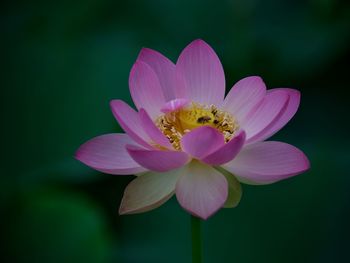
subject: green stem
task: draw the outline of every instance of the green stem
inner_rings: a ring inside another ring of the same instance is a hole
[[[192,216],[191,217],[191,224],[192,244],[192,263],[201,263],[202,261],[201,242],[201,221],[198,217]]]

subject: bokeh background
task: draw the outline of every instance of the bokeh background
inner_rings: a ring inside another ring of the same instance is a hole
[[[1,133],[1,175],[0,180],[1,262],[83,262],[87,263],[132,262],[152,263],[163,262],[190,262],[190,217],[179,206],[174,198],[160,208],[146,214],[119,216],[117,212],[124,188],[134,176],[114,176],[97,173],[73,159],[74,151],[87,139],[105,133],[121,131],[109,109],[109,100],[118,98],[131,102],[128,87],[128,73],[141,48],[148,47],[158,50],[175,61],[181,50],[194,39],[202,38],[216,50],[224,66],[228,89],[239,79],[251,75],[261,75],[269,87],[293,87],[302,91],[302,104],[296,116],[274,139],[288,142],[302,149],[310,157],[312,169],[305,174],[272,185],[256,187],[244,185],[242,201],[237,208],[222,210],[203,224],[203,240],[205,262],[233,262],[237,263],[260,262],[349,262],[350,228],[349,110],[350,6],[348,1],[327,0],[285,1],[274,0],[216,1],[162,0],[134,1],[90,0],[34,1],[15,0],[1,2]]]

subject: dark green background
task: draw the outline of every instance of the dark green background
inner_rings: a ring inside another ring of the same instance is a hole
[[[76,1],[22,1],[1,2],[1,107],[2,157],[0,186],[2,262],[82,262],[86,263],[119,262],[190,262],[190,217],[179,206],[174,198],[157,210],[139,215],[119,216],[117,212],[124,188],[133,176],[114,176],[97,173],[73,159],[74,151],[87,139],[104,133],[120,131],[109,109],[109,100],[118,98],[131,102],[128,87],[129,70],[143,46],[158,50],[175,61],[182,48],[196,38],[202,38],[216,50],[224,66],[228,89],[236,81],[248,75],[261,75],[269,87],[293,87],[302,91],[302,104],[296,116],[274,139],[288,142],[302,149],[309,156],[312,167],[308,173],[272,185],[256,187],[244,185],[242,201],[237,208],[222,210],[203,224],[205,262],[232,262],[236,263],[259,262],[350,262],[349,250],[350,240],[349,106],[350,8],[348,1],[323,0],[295,1],[264,0],[226,1],[167,1],[163,0],[133,1],[82,0]]]

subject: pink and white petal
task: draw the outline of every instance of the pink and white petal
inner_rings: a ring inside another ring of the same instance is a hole
[[[302,173],[308,170],[310,166],[309,162],[304,153],[295,147],[286,143],[271,141],[260,142],[246,146],[232,161],[224,165],[223,168],[234,174],[240,181],[250,184],[268,184],[282,180]]]
[[[126,148],[130,155],[137,163],[146,168],[152,171],[160,172],[164,172],[179,168],[185,165],[189,162],[189,157],[186,153],[179,151],[152,150],[148,150],[132,145],[127,145]]]
[[[242,188],[240,182],[236,179],[234,175],[226,170],[219,166],[218,166],[214,168],[216,169],[225,176],[226,179],[228,184],[228,196],[224,205],[224,208],[232,208],[236,207],[239,203],[241,199],[242,195]]]
[[[203,126],[194,129],[184,135],[181,140],[181,146],[182,150],[190,155],[195,158],[200,159],[208,155],[218,149],[225,145],[225,141],[223,135],[217,130],[209,126]]]
[[[176,70],[176,84],[175,97],[178,98],[185,98],[191,101],[193,99],[189,98],[189,96],[187,90],[185,78],[182,73],[178,70]]]
[[[131,214],[144,212],[149,211],[156,208],[160,206],[168,200],[174,193],[176,183],[178,179],[181,174],[181,169],[175,170],[163,173],[149,172],[142,175],[133,180],[125,189],[124,194],[119,210],[119,214]]]
[[[156,74],[149,65],[141,61],[136,61],[131,70],[129,80],[129,86],[131,95],[137,109],[143,108],[149,113],[152,118],[156,118],[160,113],[161,115],[160,109],[164,104],[166,102],[164,97],[163,92]]]
[[[176,185],[176,196],[181,206],[190,213],[205,220],[212,215],[222,207],[227,199],[228,193],[228,186],[224,175],[223,175],[212,167],[196,161],[194,161],[184,168],[184,174],[179,179]]]
[[[125,147],[128,144],[135,144],[129,136],[125,134],[106,134],[94,138],[88,141],[81,145],[75,154],[75,158],[94,169],[100,171],[104,173],[121,175],[132,174],[143,172],[147,170],[134,161],[130,156],[127,151]]]
[[[283,112],[288,104],[289,97],[287,93],[283,91],[277,91],[273,93],[267,94],[258,107],[248,114],[246,119],[240,123],[241,128],[245,130],[247,135],[246,143],[251,143],[255,141],[259,138],[259,135],[264,133],[269,127],[269,126],[274,120],[280,116],[281,112]]]
[[[249,113],[261,102],[264,97],[266,93],[266,88],[265,84],[261,78],[257,76],[250,76],[252,77],[247,77],[237,82],[231,89],[226,97],[222,108],[227,111],[233,114],[237,118],[238,122],[244,121]]]
[[[144,109],[140,109],[139,114],[140,119],[144,130],[148,135],[152,141],[163,147],[171,149],[173,148],[172,145],[168,139],[159,129],[154,123],[148,114]]]
[[[180,76],[182,76],[185,83],[185,87],[187,95],[187,98],[198,103],[208,104],[207,105],[213,104],[220,106],[223,101],[225,93],[225,78],[223,68],[219,59],[214,50],[206,43],[202,40],[198,39],[189,44],[182,52],[179,57],[176,66],[176,73]]]
[[[158,79],[164,95],[165,100],[168,101],[175,99],[176,85],[176,73],[175,64],[163,55],[160,53],[154,50],[146,48],[143,48],[138,56],[138,60],[142,61],[149,65],[157,75]]]
[[[237,155],[242,148],[245,142],[246,135],[244,131],[242,130],[237,133],[234,138],[218,149],[201,159],[204,162],[211,165],[221,165],[230,161]]]
[[[279,88],[275,89],[268,90],[268,94],[276,92],[282,91],[286,92],[289,96],[288,105],[287,103],[285,110],[268,126],[270,127],[263,132],[257,139],[256,137],[256,141],[262,141],[267,139],[272,136],[276,133],[281,129],[290,121],[297,111],[300,104],[300,93],[298,90],[286,88]]]
[[[149,144],[150,139],[143,129],[138,113],[127,104],[120,100],[111,100],[110,105],[111,109],[114,116],[123,130],[136,142],[142,146],[150,149],[154,148]]]
[[[188,105],[191,102],[187,99],[181,98],[177,99],[176,99],[169,101],[162,106],[161,111],[164,113],[169,113],[180,109]]]

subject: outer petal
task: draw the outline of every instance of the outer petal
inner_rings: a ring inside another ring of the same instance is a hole
[[[228,196],[226,201],[224,205],[224,208],[232,208],[236,207],[239,203],[241,199],[242,195],[242,188],[239,182],[232,173],[231,173],[220,167],[215,167],[216,169],[224,175],[227,181],[228,185]]]
[[[148,150],[140,148],[136,146],[131,145],[127,145],[127,149],[132,158],[138,163],[142,166],[150,170],[160,172],[164,172],[172,170],[183,166],[189,161],[189,157],[186,153],[179,151],[174,151],[152,150]]]
[[[239,152],[242,148],[244,144],[246,135],[244,131],[242,129],[236,136],[227,143],[220,148],[201,159],[204,162],[211,165],[220,165],[228,162],[232,160]]]
[[[161,146],[171,149],[173,148],[171,143],[170,142],[160,130],[156,126],[147,113],[144,109],[140,109],[139,115],[143,128],[150,138],[156,143]]]
[[[143,108],[154,118],[160,114],[160,109],[164,104],[166,102],[158,79],[156,74],[149,65],[141,61],[136,61],[130,72],[129,82],[130,92],[133,100],[135,104],[138,109]]]
[[[267,142],[260,142],[246,146],[234,160],[224,165],[223,167],[234,174],[240,181],[251,184],[268,184],[294,176],[304,172],[309,169],[310,165],[308,160],[302,151],[291,145],[280,142],[269,141]]]
[[[244,121],[249,113],[259,104],[264,97],[266,93],[266,88],[265,84],[261,78],[257,76],[250,76],[252,77],[247,77],[237,82],[232,88],[226,97],[223,105],[223,109],[232,113],[236,117],[239,122]]]
[[[228,186],[225,177],[219,172],[210,166],[205,165],[195,161],[190,163],[185,169],[183,176],[181,176],[176,185],[176,196],[181,206],[190,213],[203,219],[207,219],[209,217],[222,207],[227,199],[228,191]]]
[[[143,48],[138,56],[138,60],[142,61],[149,65],[153,70],[157,76],[163,92],[165,100],[167,101],[175,99],[176,83],[176,75],[175,64],[173,63],[167,58],[160,53],[154,50],[146,48]]]
[[[215,129],[209,126],[202,126],[191,131],[183,136],[181,140],[181,146],[184,151],[194,157],[194,158],[201,159],[209,154],[222,147],[225,143],[223,135]]]
[[[134,143],[127,134],[106,134],[105,135],[99,136],[92,139],[80,146],[75,155],[75,158],[94,169],[105,173],[112,174],[117,174],[121,175],[138,173],[143,172],[148,170],[142,167],[131,158],[125,148],[126,144],[134,144]]]
[[[139,117],[137,112],[124,102],[120,100],[112,100],[110,103],[111,109],[115,118],[116,118],[119,124],[122,128],[134,141],[147,148],[152,148],[148,142],[150,141],[149,137],[144,131]]]
[[[223,69],[220,60],[212,48],[202,40],[195,40],[186,47],[179,56],[176,66],[176,70],[178,75],[182,76],[185,82],[187,97],[188,98],[196,102],[211,105],[209,104],[221,105],[223,101],[225,93],[225,78]]]
[[[180,169],[162,173],[149,172],[134,179],[127,187],[124,192],[124,194],[119,210],[119,214],[129,214],[145,212],[156,208],[160,206],[164,203],[173,195],[175,188],[176,183],[181,173],[181,169]]]
[[[300,93],[298,90],[286,88],[279,88],[277,89],[273,89],[268,91],[268,94],[281,91],[286,92],[289,96],[288,104],[286,105],[285,109],[271,124],[268,128],[255,139],[255,141],[262,141],[272,136],[276,133],[288,123],[295,114],[300,104]]]
[[[269,126],[274,120],[280,116],[281,112],[283,112],[287,106],[289,97],[287,93],[283,91],[279,91],[273,93],[267,94],[263,100],[257,108],[253,110],[249,115],[248,113],[246,120],[240,123],[242,129],[246,130],[247,136],[247,143],[254,142],[265,130],[269,128]]]

